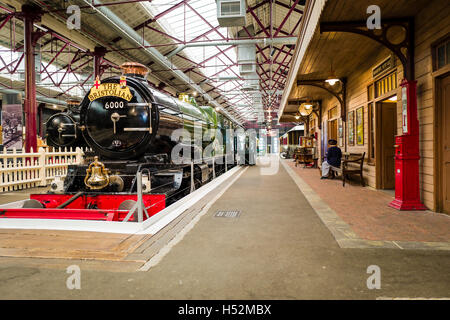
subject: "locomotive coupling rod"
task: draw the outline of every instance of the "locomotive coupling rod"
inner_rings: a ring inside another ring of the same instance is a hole
[[[70,204],[81,196],[85,194],[85,192],[83,191],[81,191],[77,193],[72,197],[68,200],[57,207],[57,209],[61,209],[64,208]]]

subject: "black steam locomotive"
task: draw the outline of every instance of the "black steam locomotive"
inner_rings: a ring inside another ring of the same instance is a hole
[[[82,165],[70,165],[63,187],[59,184],[52,184],[52,192],[65,194],[86,193],[101,193],[106,194],[135,193],[137,189],[136,172],[143,172],[142,184],[144,192],[154,194],[164,194],[168,205],[233,166],[236,147],[235,139],[227,129],[235,129],[238,125],[208,106],[197,107],[164,94],[149,86],[146,77],[148,70],[145,66],[135,63],[126,63],[121,66],[124,74],[120,77],[110,77],[100,82],[97,78],[95,84],[77,108],[71,107],[68,112],[57,114],[50,118],[47,123],[48,143],[54,146],[78,146],[84,143],[90,147],[95,155],[94,161],[87,161]],[[209,135],[209,141],[199,142],[194,139],[197,132]],[[174,148],[181,149],[176,155],[182,157],[182,161],[173,158]],[[204,157],[202,153],[209,148],[211,156]]]
[[[82,133],[79,127],[80,118],[79,101],[73,100],[67,101],[68,110],[53,115],[46,121],[46,130],[47,144],[50,146],[59,148],[72,147],[85,147],[87,146],[82,135]]]

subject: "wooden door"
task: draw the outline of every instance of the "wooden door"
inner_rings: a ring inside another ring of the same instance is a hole
[[[450,76],[448,76],[442,80],[441,85],[441,101],[440,105],[442,109],[441,129],[442,131],[441,155],[441,168],[440,172],[442,172],[442,193],[441,191],[442,199],[442,208],[443,212],[450,214],[450,124]]]
[[[326,121],[324,121],[322,125],[321,140],[321,157],[325,157],[328,148],[327,146],[327,142],[328,134],[327,129],[328,131],[328,126]]]
[[[396,119],[397,107],[395,103],[381,103],[380,109],[381,113],[381,158],[381,189],[395,189],[395,163],[394,159],[395,153],[395,136],[397,133],[397,124]]]
[[[336,140],[337,142],[338,138],[338,134],[337,119],[336,119],[328,122],[328,127],[329,125],[328,132],[328,140],[331,139]]]

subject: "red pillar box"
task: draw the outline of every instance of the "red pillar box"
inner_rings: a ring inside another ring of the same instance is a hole
[[[410,81],[405,80],[401,83],[402,91],[402,113],[403,135],[397,136],[395,141],[396,145],[395,158],[395,176],[396,180],[395,189],[395,199],[388,205],[399,210],[426,210],[427,208],[421,203],[420,198],[419,173],[419,123],[417,117],[417,100],[416,89],[417,81]]]

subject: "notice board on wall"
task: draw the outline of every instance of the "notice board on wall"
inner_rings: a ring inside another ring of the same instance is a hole
[[[2,106],[1,116],[2,136],[2,140],[4,148],[11,149],[15,148],[18,149],[22,149],[23,145],[22,132],[22,122],[23,118],[22,113],[22,104],[7,104]]]

